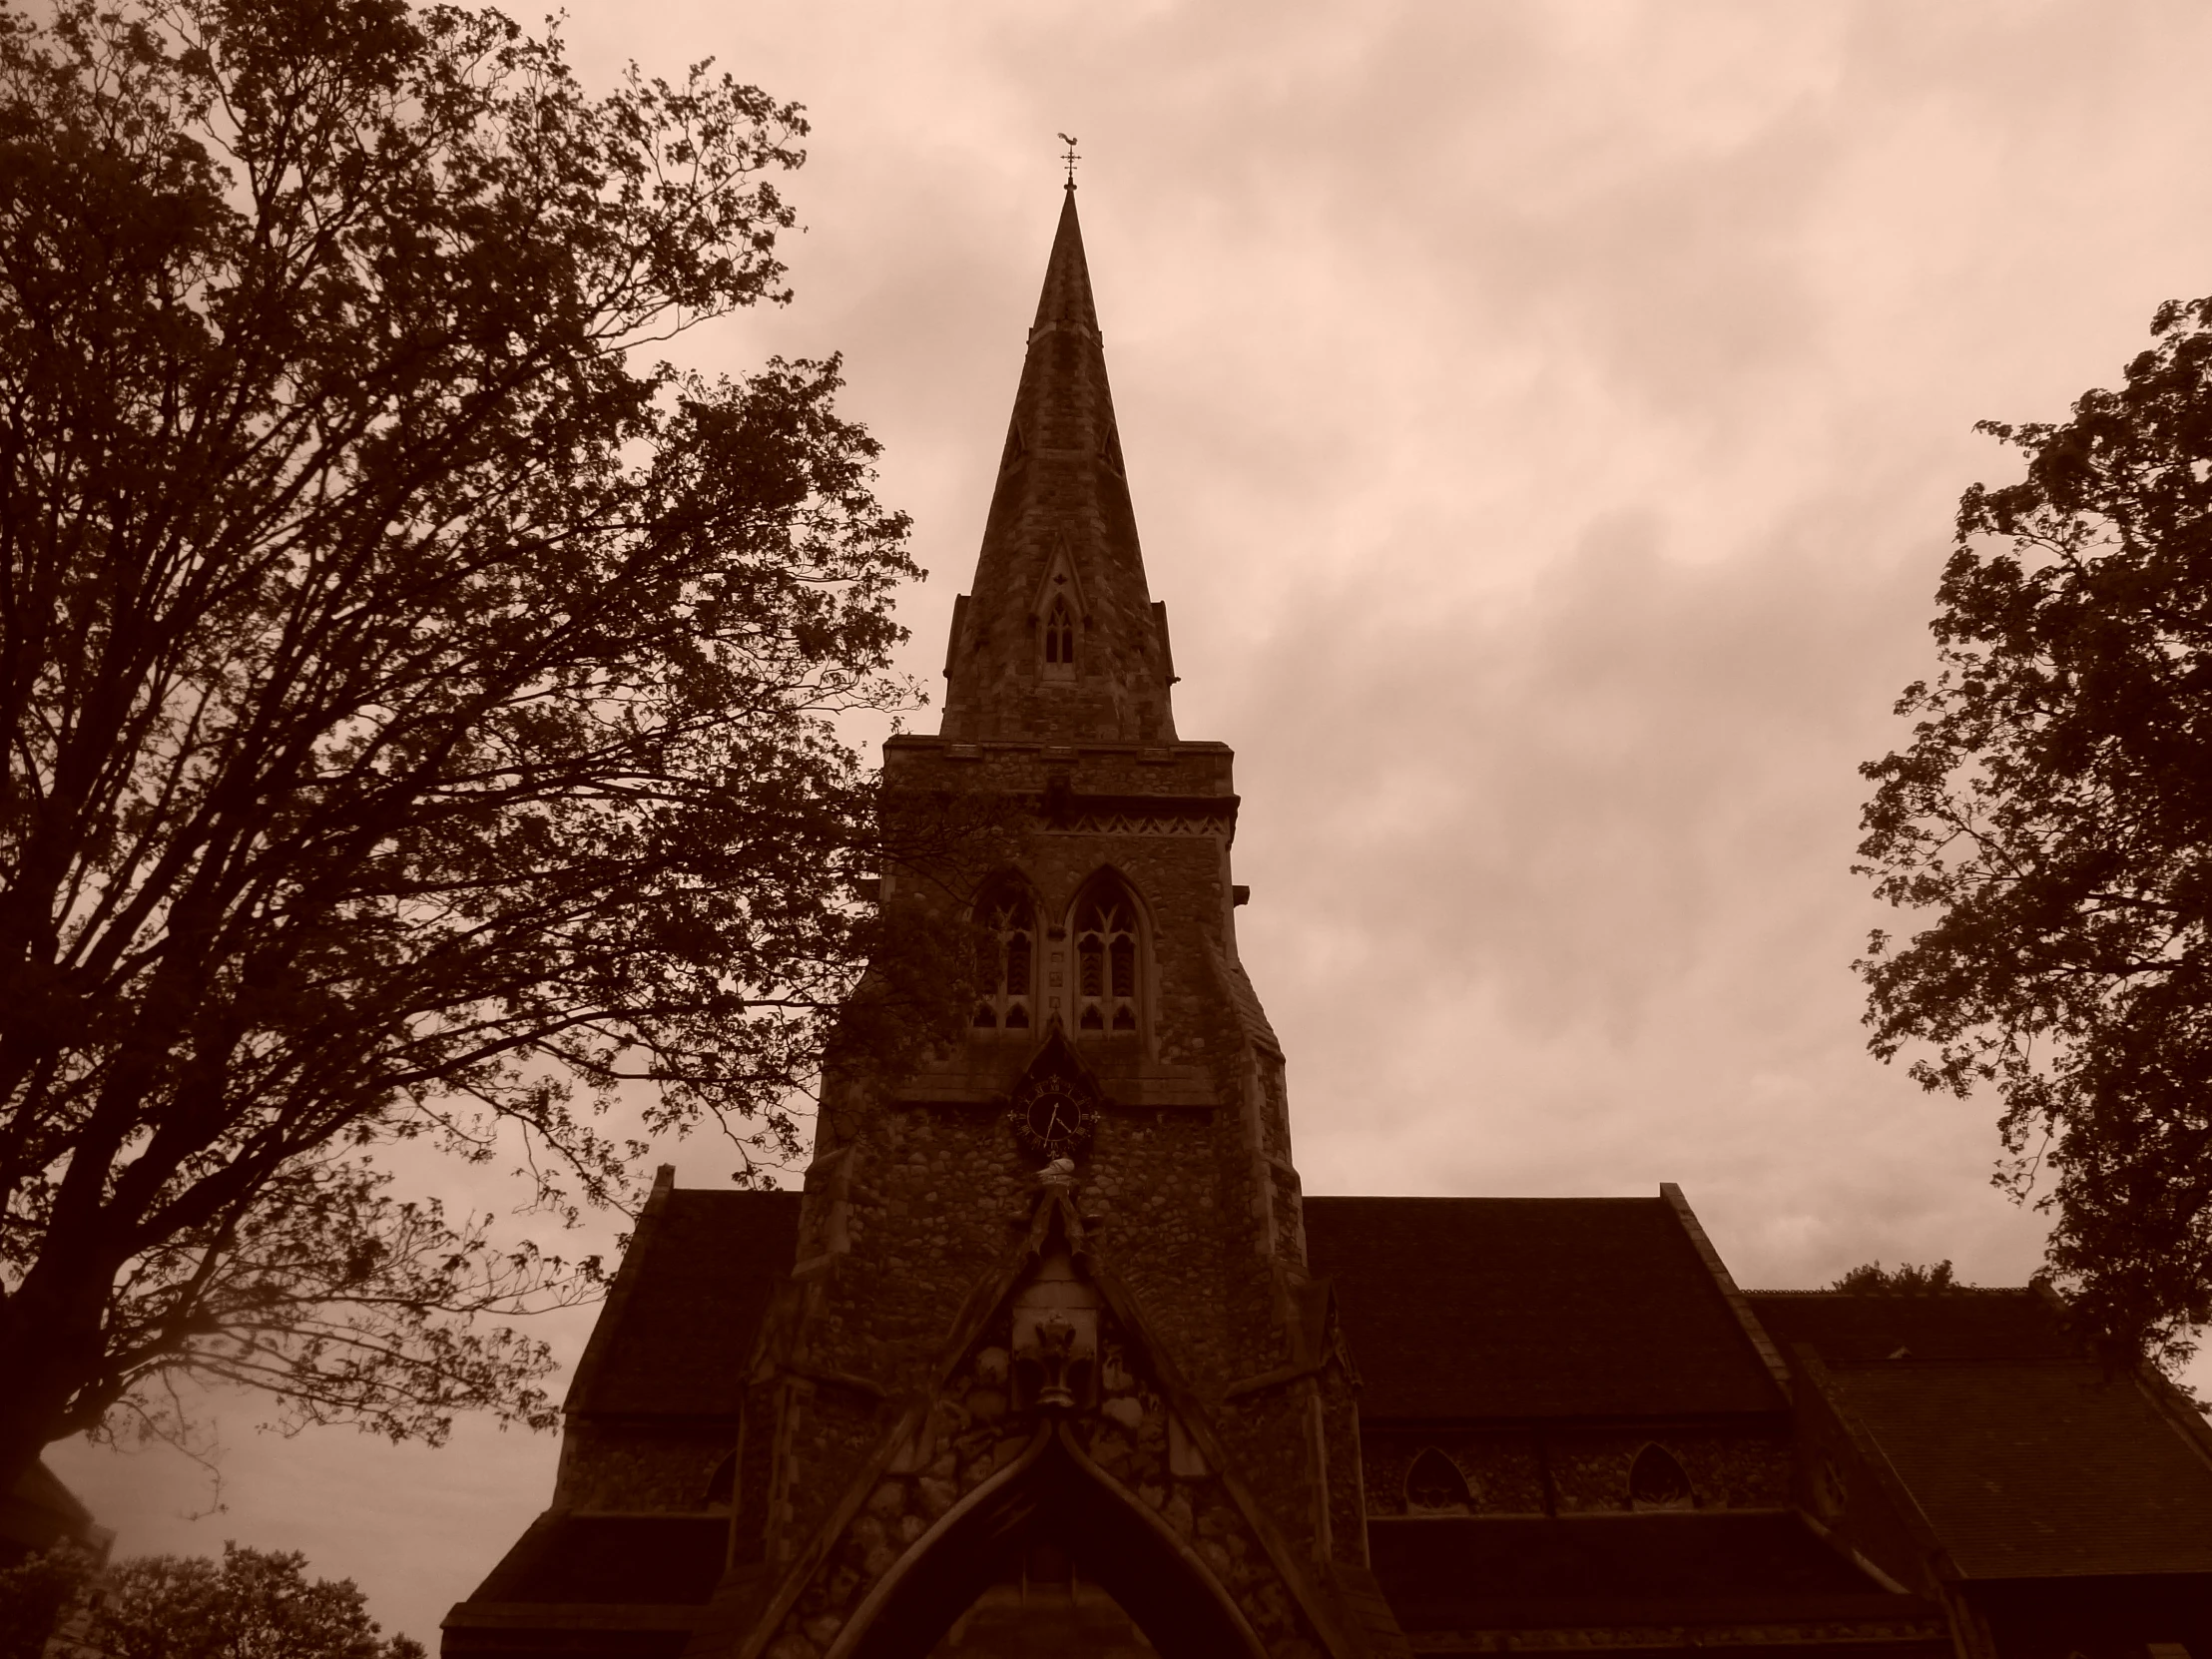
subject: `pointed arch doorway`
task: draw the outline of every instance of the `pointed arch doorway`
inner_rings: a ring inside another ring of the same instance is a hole
[[[1062,1424],[1041,1424],[1022,1454],[955,1504],[875,1586],[829,1649],[828,1659],[927,1659],[960,1616],[1020,1570],[1023,1560],[1056,1552],[1081,1579],[1102,1587],[1164,1659],[1265,1659],[1265,1650],[1236,1605],[1192,1550],[1160,1519],[1090,1462]],[[1076,1659],[1081,1649],[1056,1648]]]

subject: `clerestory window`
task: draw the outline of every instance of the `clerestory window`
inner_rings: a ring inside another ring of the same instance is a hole
[[[703,1506],[708,1507],[733,1504],[734,1498],[737,1454],[733,1451],[720,1460],[712,1472],[706,1489]]]
[[[977,977],[983,990],[971,1023],[978,1028],[1021,1030],[1031,1027],[1035,960],[1035,928],[1033,907],[1026,892],[1005,884],[989,893],[977,907],[979,960]]]
[[[1471,1507],[1471,1495],[1465,1476],[1455,1462],[1436,1447],[1430,1446],[1420,1452],[1409,1467],[1404,1485],[1407,1509],[1413,1513],[1468,1513]]]
[[[1124,892],[1110,888],[1087,897],[1078,906],[1075,925],[1077,964],[1077,1024],[1079,1032],[1136,1032],[1139,1028],[1139,942],[1137,914],[1133,900]]]
[[[1655,1443],[1647,1443],[1637,1454],[1630,1471],[1629,1492],[1632,1509],[1671,1509],[1693,1507],[1695,1500],[1694,1487],[1680,1463],[1669,1451]]]

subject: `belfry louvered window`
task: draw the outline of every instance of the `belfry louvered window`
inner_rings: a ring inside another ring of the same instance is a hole
[[[1086,1032],[1135,1032],[1138,1028],[1138,989],[1139,967],[1138,932],[1135,906],[1126,893],[1109,890],[1086,897],[1078,907],[1076,919],[1078,1031]]]
[[[990,892],[978,906],[978,976],[983,992],[973,1017],[974,1027],[998,1029],[1027,1029],[1032,1025],[1031,1003],[1033,994],[1035,939],[1033,907],[1026,893],[1005,885]]]
[[[1049,667],[1071,671],[1075,663],[1076,637],[1076,621],[1072,607],[1064,595],[1055,595],[1045,614],[1043,640],[1045,664]]]

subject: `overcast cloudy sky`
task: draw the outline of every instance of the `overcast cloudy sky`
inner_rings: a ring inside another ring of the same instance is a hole
[[[1989,1190],[1993,1107],[1933,1101],[1864,1053],[1851,960],[1877,916],[1850,868],[1864,761],[1900,741],[1891,701],[1932,659],[1926,624],[1957,492],[2011,465],[1973,420],[2057,418],[2080,389],[2116,379],[2159,299],[2212,291],[2212,9],[2187,3],[596,3],[573,0],[565,31],[586,80],[604,87],[627,57],[665,74],[703,56],[811,110],[811,161],[790,187],[809,230],[790,244],[798,303],[690,335],[689,360],[738,369],[768,353],[847,353],[847,408],[884,440],[883,495],[912,512],[928,581],[905,600],[912,671],[935,685],[952,598],[966,585],[1059,198],[1055,132],[1081,138],[1081,209],[1153,592],[1173,615],[1181,733],[1238,750],[1243,950],[1290,1054],[1299,1162],[1314,1193],[1637,1194],[1680,1181],[1742,1284],[1813,1286],[1860,1262],[1952,1258],[1967,1279],[2019,1283],[2036,1264],[2040,1227]],[[255,1434],[252,1402],[216,1400],[228,1512],[188,1520],[210,1489],[182,1458],[61,1447],[53,1460],[135,1550],[303,1547],[319,1572],[357,1577],[386,1623],[425,1640],[545,1500],[556,1444],[466,1425],[442,1453],[331,1431],[286,1442]],[[704,1145],[674,1151],[684,1185],[722,1185],[732,1161]]]

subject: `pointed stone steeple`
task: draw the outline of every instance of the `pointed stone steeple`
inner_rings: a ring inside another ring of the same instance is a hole
[[[962,596],[941,735],[888,737],[883,747],[882,816],[912,851],[887,861],[874,891],[891,938],[933,934],[976,970],[956,1029],[937,1027],[904,1075],[826,1054],[803,1194],[697,1194],[701,1217],[769,1216],[697,1258],[742,1276],[692,1297],[677,1382],[574,1394],[557,1505],[508,1562],[545,1560],[544,1548],[588,1548],[595,1507],[622,1508],[633,1552],[678,1548],[722,1576],[685,1606],[547,1604],[565,1633],[687,1659],[1409,1659],[1369,1562],[1358,1384],[1333,1289],[1309,1271],[1284,1053],[1239,960],[1232,850],[1239,809],[1227,744],[1177,738],[1164,626],[1147,593],[1073,201],[1062,210],[971,596]],[[568,1635],[516,1646],[497,1624],[524,1580],[503,1563],[481,1593],[489,1610],[447,1649],[457,1659],[551,1656]],[[1391,1440],[1377,1491],[1400,1506],[1406,1456]],[[665,1574],[636,1573],[638,1596],[661,1596]],[[666,1228],[661,1194],[638,1229]]]
[[[1148,595],[1072,188],[1064,198],[972,586],[956,605],[946,666],[948,688],[940,735],[958,741],[1014,739],[1165,744],[1175,741],[1169,691],[1173,678],[1164,608]]]

